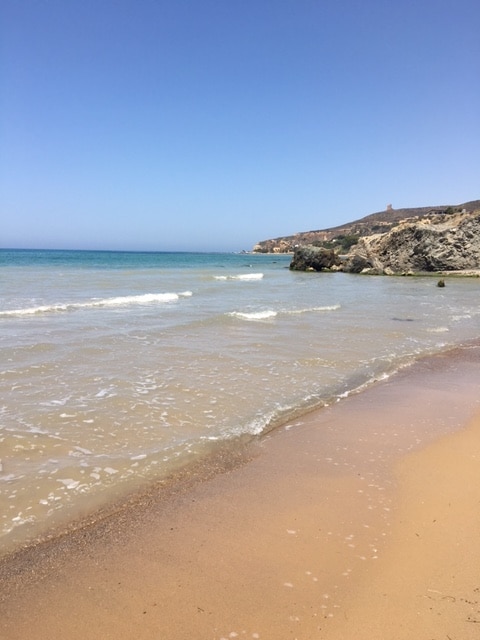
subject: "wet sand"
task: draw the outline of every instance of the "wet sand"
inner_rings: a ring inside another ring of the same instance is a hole
[[[480,555],[477,550],[480,527],[480,357],[478,348],[427,359],[389,380],[289,424],[252,446],[246,463],[199,481],[187,477],[170,491],[154,491],[105,520],[3,561],[0,565],[0,636],[2,640],[85,639],[219,639],[226,638],[361,640],[365,639],[472,640],[480,634]]]

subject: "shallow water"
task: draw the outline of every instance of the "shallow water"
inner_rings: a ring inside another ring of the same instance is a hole
[[[152,253],[4,251],[0,251],[0,538],[4,551],[27,541],[59,523],[70,520],[207,454],[219,443],[258,435],[313,407],[332,402],[424,356],[479,337],[479,279],[446,278],[446,288],[437,288],[435,277],[395,278],[289,272],[289,256],[216,254],[156,254]]]

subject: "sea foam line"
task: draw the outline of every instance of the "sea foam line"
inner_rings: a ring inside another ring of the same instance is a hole
[[[277,316],[277,312],[272,310],[265,310],[267,311],[251,312],[232,312],[227,315],[234,317],[251,321],[266,320],[271,319]]]
[[[323,306],[315,307],[311,307],[295,310],[290,310],[283,312],[289,314],[300,314],[321,311],[319,312],[328,311],[334,311],[340,309],[342,305],[336,304],[334,305]]]
[[[191,291],[186,291],[179,293],[150,293],[133,296],[120,296],[108,298],[97,299],[81,303],[60,303],[49,305],[44,305],[19,309],[0,311],[0,317],[17,316],[25,316],[56,312],[64,312],[82,309],[112,307],[140,305],[146,305],[154,303],[165,303],[174,302],[183,297],[189,297],[193,295]]]
[[[225,275],[218,276],[214,276],[214,280],[223,280],[221,281],[229,280],[252,281],[257,281],[263,279],[264,275],[263,273],[253,273],[251,274]]]
[[[276,317],[280,314],[285,315],[290,315],[301,314],[311,312],[323,312],[334,311],[340,309],[340,305],[332,305],[328,306],[307,308],[296,310],[282,310],[278,311],[272,310],[267,310],[251,312],[246,312],[236,311],[228,313],[229,316],[249,321],[259,321],[270,320]]]

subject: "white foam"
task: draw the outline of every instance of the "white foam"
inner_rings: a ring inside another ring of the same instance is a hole
[[[47,402],[41,402],[40,404],[43,406],[63,406],[70,400],[71,396],[68,396],[64,398],[59,400],[51,400]]]
[[[96,398],[100,398],[104,397],[109,393],[109,389],[101,389],[95,396]]]
[[[256,273],[252,274],[244,274],[232,277],[235,279],[246,281],[252,281],[259,280],[263,279],[264,275],[263,273]]]
[[[25,316],[56,312],[64,312],[82,309],[125,306],[140,305],[146,305],[156,303],[168,303],[177,301],[181,297],[190,297],[194,294],[190,291],[186,291],[178,293],[148,293],[139,295],[121,296],[97,299],[79,303],[62,303],[17,309],[0,311],[0,316]]]
[[[295,310],[291,310],[284,312],[290,314],[299,314],[315,312],[335,311],[341,308],[341,305],[337,304],[335,305],[331,305],[316,307],[309,307],[301,309]]]
[[[57,482],[59,482],[63,484],[67,489],[74,489],[78,487],[81,481],[77,481],[70,478],[71,479],[57,479]]]
[[[112,475],[118,473],[118,470],[114,469],[110,467],[105,467],[104,470],[107,474]]]
[[[136,296],[123,296],[103,299],[90,303],[81,304],[86,307],[91,306],[125,306],[135,304],[148,304],[156,302],[170,302],[178,300],[180,294],[174,293],[163,293],[159,294],[144,294]]]
[[[228,315],[246,320],[255,321],[259,321],[271,319],[278,316],[279,314],[294,315],[316,312],[325,312],[334,311],[340,309],[340,305],[332,305],[317,307],[311,307],[300,309],[289,310],[287,309],[283,309],[279,311],[271,310],[267,310],[252,312],[243,312],[237,311],[229,313]]]
[[[242,274],[222,276],[214,276],[214,279],[223,281],[228,280],[251,281],[257,281],[263,279],[264,275],[263,273],[254,273],[250,274]]]
[[[33,522],[35,518],[33,517],[35,516],[31,516],[24,518],[23,519],[20,515],[12,518],[12,522],[16,524],[13,526],[18,526],[29,522]]]
[[[82,453],[86,455],[91,455],[92,453],[92,451],[88,449],[78,446],[74,446],[73,449],[74,449],[78,452]]]
[[[228,315],[238,318],[251,321],[259,321],[271,319],[278,315],[276,311],[270,310],[264,310],[266,311],[252,312],[232,312]]]

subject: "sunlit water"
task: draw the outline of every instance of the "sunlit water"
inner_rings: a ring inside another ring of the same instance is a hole
[[[445,288],[438,288],[434,277],[367,277],[342,274],[317,274],[289,272],[290,256],[214,254],[155,254],[80,252],[2,251],[0,257],[0,538],[4,552],[62,522],[64,522],[204,456],[219,443],[261,434],[313,407],[328,404],[400,369],[425,353],[433,353],[479,336],[479,279],[450,278]]]

